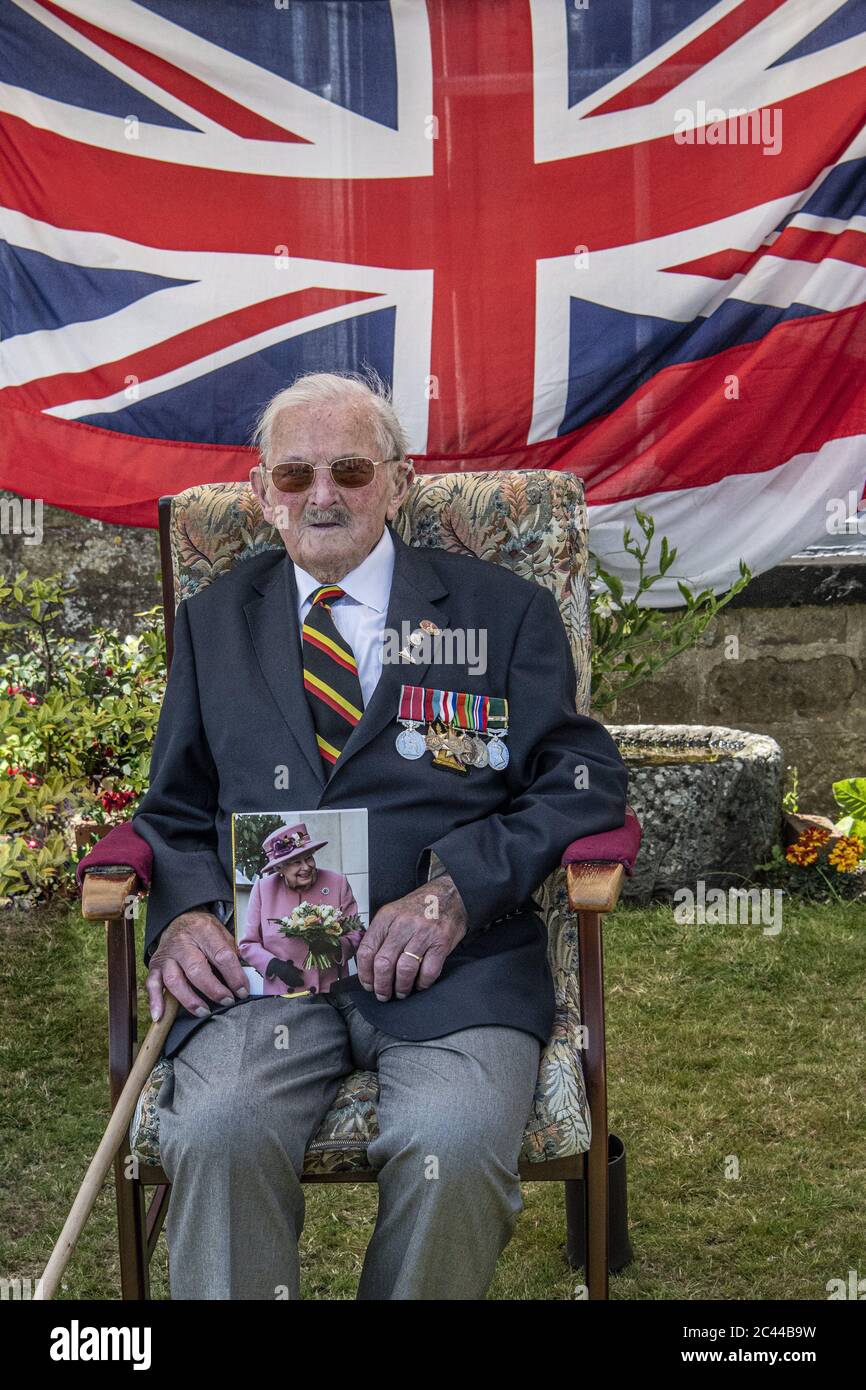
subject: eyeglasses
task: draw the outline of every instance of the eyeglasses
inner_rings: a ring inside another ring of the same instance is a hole
[[[277,464],[270,471],[271,480],[278,492],[298,494],[306,491],[313,485],[315,472],[327,468],[335,485],[342,489],[358,489],[369,485],[375,475],[375,469],[383,462],[399,461],[395,459],[375,461],[362,456],[348,456],[335,459],[328,464],[316,465],[303,461],[293,461]],[[263,466],[262,471],[266,478],[266,471]]]

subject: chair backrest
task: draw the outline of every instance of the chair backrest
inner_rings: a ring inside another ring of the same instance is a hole
[[[559,605],[575,661],[578,711],[588,712],[590,691],[590,640],[586,510],[582,482],[569,474],[538,470],[475,473],[463,472],[418,477],[393,527],[411,545],[468,553],[501,565],[552,590]],[[176,605],[253,553],[285,547],[277,531],[263,519],[258,501],[248,482],[200,484],[160,501],[160,529],[163,563],[163,588],[169,658]]]

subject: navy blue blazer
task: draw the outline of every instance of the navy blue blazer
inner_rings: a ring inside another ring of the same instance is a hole
[[[396,1037],[423,1040],[475,1025],[505,1025],[528,1031],[546,1045],[554,1023],[554,990],[546,955],[546,930],[531,900],[571,840],[624,824],[628,773],[615,744],[601,723],[575,712],[575,666],[557,605],[550,591],[478,558],[406,546],[392,530],[396,556],[386,627],[398,634],[428,618],[440,629],[487,629],[487,670],[473,674],[466,664],[388,663],[329,780],[325,780],[303,683],[293,565],[286,551],[270,550],[247,558],[177,607],[173,659],[152,753],[150,783],[132,823],[153,849],[153,875],[148,901],[145,954],[147,964],[166,925],[192,906],[222,904],[224,921],[232,905],[231,813],[366,807],[368,811],[371,914],[425,882],[434,850],[460,892],[468,917],[468,932],[448,958],[436,983],[401,1000],[380,1001],[353,976],[341,983],[368,1022]],[[395,747],[402,683],[509,699],[508,766],[473,768],[464,774],[434,767],[430,753],[413,762],[402,758]],[[165,1046],[170,1057],[193,1030],[208,1023],[181,1009]],[[288,791],[274,791],[276,765],[288,766]]]

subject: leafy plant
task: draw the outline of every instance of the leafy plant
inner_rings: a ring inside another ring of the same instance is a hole
[[[799,808],[799,782],[797,766],[793,765],[787,768],[787,772],[790,776],[790,785],[782,797],[782,809],[792,815],[797,815]]]
[[[782,888],[806,900],[842,900],[863,894],[866,875],[857,865],[864,852],[864,841],[854,836],[846,836],[834,841],[829,831],[821,827],[807,827],[784,852],[778,844],[773,847],[770,860],[756,867],[770,885]]]
[[[164,691],[165,647],[159,607],[136,615],[149,624],[140,635],[122,638],[102,627],[85,641],[74,641],[60,631],[66,601],[76,589],[57,578],[30,578],[26,570],[0,584],[0,630],[5,648],[0,673],[0,902],[21,894],[31,901],[58,888],[70,894],[74,885],[74,822],[87,818],[109,823],[126,816],[148,783],[151,747]]]
[[[859,777],[840,780],[832,784],[833,793],[839,807],[845,814],[833,828],[842,835],[857,837],[866,843],[866,777]]]
[[[752,575],[745,563],[740,561],[740,576],[723,596],[716,597],[709,588],[695,594],[682,580],[677,583],[686,611],[674,614],[641,605],[640,598],[672,568],[678,554],[665,537],[661,542],[657,573],[648,573],[648,559],[655,528],[652,517],[636,508],[635,516],[644,541],[634,538],[630,528],[624,528],[623,548],[638,564],[638,579],[634,594],[627,597],[622,579],[604,569],[598,557],[590,551],[592,595],[590,614],[592,646],[592,706],[597,711],[613,710],[620,695],[639,686],[680,653],[694,646],[721,609],[750,582]]]

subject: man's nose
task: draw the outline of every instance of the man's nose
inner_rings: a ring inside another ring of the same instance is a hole
[[[332,479],[329,467],[320,467],[316,470],[313,483],[309,493],[309,498],[319,509],[326,509],[339,501],[339,493]]]

